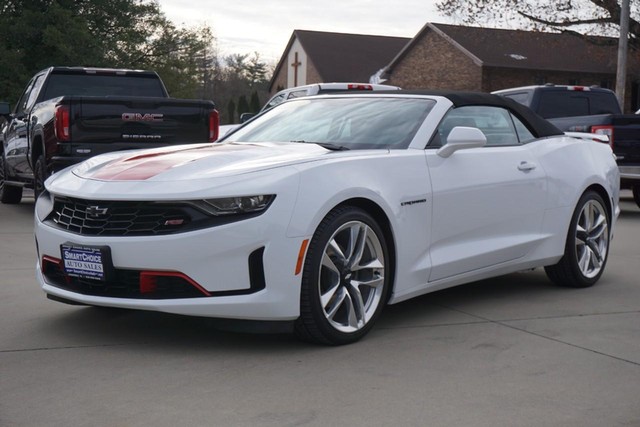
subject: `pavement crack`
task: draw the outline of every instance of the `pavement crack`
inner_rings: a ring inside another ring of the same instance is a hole
[[[555,338],[544,335],[534,332],[530,331],[510,325],[499,322],[493,322],[505,327],[539,337],[575,348],[583,350],[610,358],[637,366],[640,366],[640,363],[632,360],[627,359],[617,356],[589,348],[578,345]]]
[[[504,319],[496,321],[494,320],[486,319],[480,316],[475,315],[451,308],[440,305],[440,307],[447,308],[453,310],[472,316],[476,317],[480,319],[487,320],[494,322],[514,322],[521,321],[542,320],[553,319],[574,318],[596,316],[614,315],[627,314],[633,314],[640,313],[640,310],[617,311],[607,312],[602,312],[586,313],[578,314],[562,315],[546,316],[528,317],[522,318]]]
[[[418,325],[396,326],[386,326],[388,327],[381,326],[375,328],[381,330],[417,329],[422,328],[448,327],[449,326],[457,326],[474,325],[488,323],[492,323],[491,321],[485,320],[480,320],[476,321],[460,322],[442,323],[434,324]]]
[[[63,346],[41,347],[20,349],[16,349],[0,350],[0,354],[4,354],[26,352],[52,351],[58,350],[79,349],[96,348],[113,347],[129,345],[131,343],[119,343],[115,344],[109,344],[87,345]]]
[[[573,315],[538,317],[521,319],[503,320],[498,321],[490,319],[484,317],[451,307],[440,304],[435,304],[441,307],[483,320],[487,323],[491,323],[508,328],[544,339],[603,356],[616,360],[628,363],[636,366],[640,366],[640,362],[638,362],[589,348],[531,331],[505,323],[506,322],[547,319],[554,319],[603,315],[632,314],[640,312],[636,310],[630,311],[603,313]]]

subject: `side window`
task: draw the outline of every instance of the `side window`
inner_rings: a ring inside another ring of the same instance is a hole
[[[518,137],[520,143],[526,143],[536,139],[536,138],[522,122],[515,116],[511,115],[513,120]]]
[[[307,91],[306,89],[304,90],[294,91],[288,94],[287,99],[292,99],[300,97],[305,96],[307,95]]]
[[[264,110],[269,109],[281,103],[285,100],[285,94],[281,94],[276,96],[272,99],[269,102],[266,106]]]
[[[32,108],[35,103],[41,88],[44,81],[44,75],[39,75],[36,79],[31,90],[26,102],[24,109],[28,111]]]
[[[526,106],[529,106],[530,98],[530,92],[517,92],[519,93],[515,93],[503,95],[507,98],[513,99],[515,101]]]
[[[31,80],[33,81],[30,81],[27,87],[16,104],[14,111],[15,114],[18,114],[24,112],[27,102],[28,99],[34,84],[35,80]]]
[[[446,144],[447,139],[452,129],[457,126],[474,127],[480,129],[485,135],[487,139],[487,146],[517,145],[519,142],[518,138],[511,115],[507,110],[498,107],[484,106],[465,106],[450,110],[440,124],[437,133],[429,146],[440,146]]]

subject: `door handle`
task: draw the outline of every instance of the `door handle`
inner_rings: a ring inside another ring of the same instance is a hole
[[[536,168],[536,164],[535,163],[531,163],[526,161],[522,161],[518,166],[518,169],[521,171],[525,172],[533,170]]]

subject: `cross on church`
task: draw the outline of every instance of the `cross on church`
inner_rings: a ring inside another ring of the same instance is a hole
[[[298,56],[298,52],[295,52],[295,56],[294,61],[291,65],[294,69],[294,87],[299,85],[298,84],[298,68],[303,64],[299,61]]]

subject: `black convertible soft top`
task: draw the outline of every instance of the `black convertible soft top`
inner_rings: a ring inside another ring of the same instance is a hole
[[[442,91],[430,90],[401,90],[399,91],[377,91],[373,94],[381,94],[402,95],[400,94],[415,95],[440,96],[448,99],[453,103],[455,107],[470,106],[492,106],[501,107],[509,110],[521,120],[537,138],[559,135],[563,135],[562,131],[552,124],[535,113],[527,107],[511,99],[497,95],[485,93],[475,92]]]

